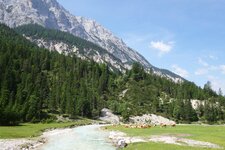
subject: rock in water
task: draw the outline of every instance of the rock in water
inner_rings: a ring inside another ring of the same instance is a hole
[[[126,145],[128,145],[124,139],[120,139],[122,140],[119,140],[117,144],[118,148],[124,148],[128,146]]]
[[[120,122],[120,120],[118,116],[112,113],[112,111],[106,108],[105,108],[101,110],[101,117],[99,119],[108,123],[115,124],[119,124]]]

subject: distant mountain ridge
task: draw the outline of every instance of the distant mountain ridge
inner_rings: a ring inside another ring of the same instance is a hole
[[[119,38],[114,35],[108,30],[99,24],[92,20],[81,17],[74,16],[65,9],[55,0],[0,0],[0,22],[4,23],[11,27],[15,27],[20,26],[26,24],[38,24],[48,28],[52,28],[71,33],[76,36],[77,36],[94,43],[105,49],[119,60],[122,62],[122,67],[118,68],[121,72],[123,68],[127,69],[131,69],[132,64],[135,62],[139,62],[145,69],[149,70],[151,69],[155,73],[173,80],[176,82],[183,81],[183,78],[167,70],[162,70],[155,67],[150,64],[144,57],[134,50],[130,48]]]

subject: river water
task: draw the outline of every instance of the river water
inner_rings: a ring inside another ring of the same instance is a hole
[[[116,150],[116,148],[110,143],[108,139],[109,133],[105,131],[100,129],[101,125],[90,125],[86,126],[83,126],[72,129],[67,132],[48,137],[48,142],[40,148],[42,149],[40,150]]]

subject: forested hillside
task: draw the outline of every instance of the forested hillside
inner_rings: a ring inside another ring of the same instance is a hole
[[[0,114],[1,112],[0,124],[14,124],[14,121],[31,121],[36,122],[46,118],[49,113],[69,114],[73,118],[77,116],[84,116],[94,118],[98,115],[101,108],[106,107],[106,101],[112,90],[110,89],[113,81],[116,76],[108,70],[107,66],[103,64],[101,65],[95,63],[91,61],[85,61],[75,57],[62,55],[57,52],[51,52],[45,49],[41,49],[36,46],[4,25],[0,25],[0,69],[1,67],[0,76],[0,85],[1,89],[0,102]]]
[[[113,110],[114,112],[123,116],[125,120],[131,115],[138,115],[146,113],[155,113],[175,119],[178,121],[186,121],[190,122],[199,120],[214,122],[224,120],[225,115],[224,111],[225,97],[218,95],[211,89],[210,84],[206,84],[204,89],[199,88],[193,83],[187,81],[177,84],[172,81],[144,71],[143,67],[136,63],[134,64],[132,69],[123,74],[112,72],[106,64],[98,64],[90,60],[82,60],[74,54],[68,55],[59,54],[58,52],[40,48],[27,40],[21,35],[4,25],[0,25],[0,117],[0,125],[12,125],[21,122],[37,122],[52,118],[54,119],[52,114],[67,114],[71,118],[75,118],[81,116],[92,118],[97,118],[102,108],[107,107]],[[198,99],[204,101],[204,105],[201,105],[198,109],[194,110],[191,104],[191,99]],[[78,47],[80,41],[73,43]],[[87,43],[91,47],[91,43]]]
[[[113,111],[123,114],[124,117],[127,118],[131,115],[140,115],[146,113],[153,113],[172,118],[177,121],[185,122],[202,121],[212,122],[221,121],[225,119],[224,107],[225,105],[225,99],[222,95],[218,95],[213,91],[209,82],[205,85],[204,89],[197,86],[193,83],[188,81],[183,82],[178,84],[170,80],[151,74],[146,73],[142,67],[138,64],[134,64],[132,70],[129,71],[123,76],[119,85],[120,91],[124,91],[126,94],[117,101],[112,101],[111,108]],[[193,108],[192,103],[193,100],[198,100],[200,103],[196,109]],[[122,105],[126,109],[119,109]]]

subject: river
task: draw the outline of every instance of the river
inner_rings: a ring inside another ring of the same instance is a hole
[[[48,136],[48,142],[39,149],[41,150],[116,150],[116,148],[112,145],[108,139],[109,133],[105,131],[100,129],[101,125],[88,125],[86,126],[77,127],[73,129],[72,129],[67,132],[50,136],[49,138]]]

